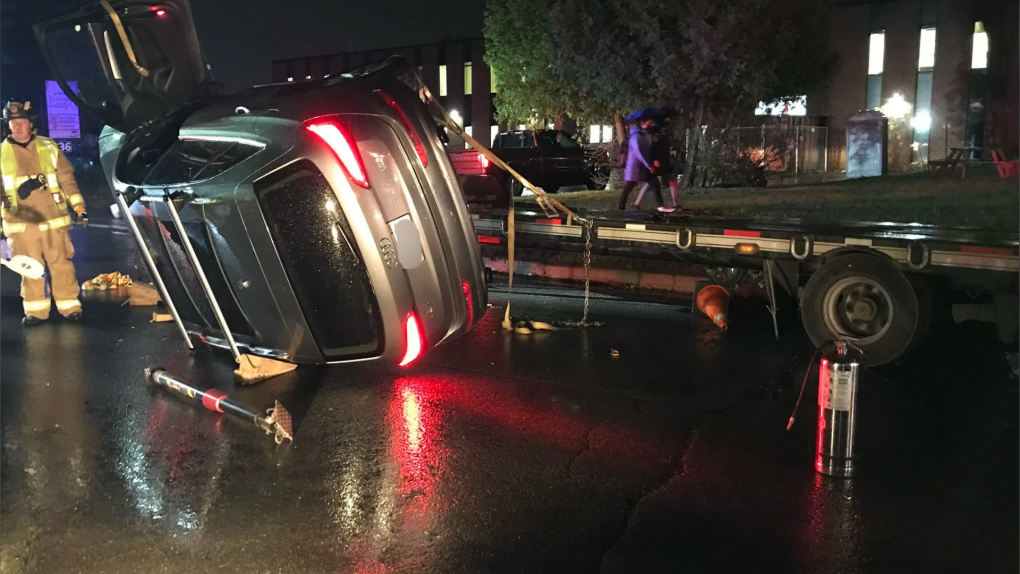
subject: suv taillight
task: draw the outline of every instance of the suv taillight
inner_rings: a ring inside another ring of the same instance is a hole
[[[473,301],[470,286],[467,280],[462,280],[462,288],[465,299],[467,311],[466,317],[468,326],[473,325]]]
[[[483,169],[487,169],[489,167],[490,161],[485,154],[479,153],[477,157],[479,163]]]
[[[306,129],[318,136],[321,140],[329,146],[339,160],[341,166],[349,179],[359,186],[366,189],[370,188],[365,168],[358,150],[348,131],[334,120],[317,120],[306,125]]]
[[[422,353],[425,347],[425,339],[423,329],[414,311],[411,311],[406,317],[404,326],[405,332],[405,352],[399,364],[400,366],[404,366],[416,360]]]
[[[411,139],[421,164],[424,169],[428,164],[427,156],[423,145],[416,131],[404,111],[391,96],[380,90],[376,90],[376,94],[388,104],[393,109],[408,135]]]

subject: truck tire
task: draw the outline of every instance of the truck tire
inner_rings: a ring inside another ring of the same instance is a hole
[[[819,347],[841,336],[851,337],[864,353],[863,364],[870,366],[883,365],[894,360],[911,348],[919,322],[918,298],[911,283],[895,265],[877,256],[861,253],[852,253],[837,257],[825,263],[809,279],[800,305],[802,322],[812,342]]]

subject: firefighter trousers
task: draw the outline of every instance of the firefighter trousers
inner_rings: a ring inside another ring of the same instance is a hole
[[[74,249],[67,228],[52,230],[40,230],[38,225],[28,224],[25,231],[7,238],[14,255],[26,255],[48,266],[52,298],[59,313],[64,316],[81,312],[81,304],[78,299],[79,289],[72,260],[74,253]],[[23,276],[21,290],[25,314],[41,319],[48,319],[51,308],[51,297],[46,294],[45,278],[33,279]]]

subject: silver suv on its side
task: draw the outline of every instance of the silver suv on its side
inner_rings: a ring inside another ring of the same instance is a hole
[[[434,118],[422,99],[425,95],[407,62],[394,58],[365,68],[311,81],[257,87],[232,94],[221,94],[204,63],[187,0],[139,1],[117,0],[37,25],[35,33],[53,72],[68,97],[106,123],[99,145],[104,172],[121,205],[130,206],[130,218],[155,280],[162,282],[187,339],[301,363],[326,363],[369,360],[405,365],[432,347],[465,333],[485,312],[487,300],[484,269],[470,217]]]

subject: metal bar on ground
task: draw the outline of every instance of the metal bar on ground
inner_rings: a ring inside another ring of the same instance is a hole
[[[199,403],[206,409],[215,412],[232,415],[243,420],[250,422],[268,434],[273,434],[278,444],[285,440],[293,440],[293,426],[291,414],[276,400],[274,407],[263,414],[233,400],[226,394],[216,389],[200,389],[160,368],[149,368],[144,371],[145,378],[150,382],[168,389],[183,397],[189,398],[192,402]]]

